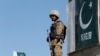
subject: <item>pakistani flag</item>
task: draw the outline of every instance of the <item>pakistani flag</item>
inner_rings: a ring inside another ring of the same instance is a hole
[[[19,52],[13,51],[13,56],[26,56],[24,52]]]
[[[76,22],[75,20],[76,26],[76,50],[82,49],[85,48],[96,45],[98,42],[98,17],[97,16],[98,12],[97,14],[98,10],[97,12],[98,4],[98,0],[75,0],[76,6],[75,4],[76,12],[76,17],[75,15]]]

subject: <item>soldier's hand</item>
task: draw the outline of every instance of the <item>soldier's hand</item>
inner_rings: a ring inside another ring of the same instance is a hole
[[[49,41],[49,37],[48,36],[46,40],[47,40],[48,43]]]

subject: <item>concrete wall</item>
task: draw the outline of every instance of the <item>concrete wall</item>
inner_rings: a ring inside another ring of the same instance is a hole
[[[95,45],[97,46],[90,47],[83,50],[81,50],[68,54],[70,56],[100,56],[100,45]]]

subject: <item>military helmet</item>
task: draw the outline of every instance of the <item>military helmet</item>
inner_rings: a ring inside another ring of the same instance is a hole
[[[51,17],[51,15],[55,15],[55,16],[59,17],[59,12],[56,10],[51,10],[50,15]]]

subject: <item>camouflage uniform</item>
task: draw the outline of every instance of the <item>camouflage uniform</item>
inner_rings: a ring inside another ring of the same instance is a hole
[[[62,44],[64,39],[63,39],[63,34],[62,33],[64,29],[64,24],[59,20],[59,12],[57,10],[53,10],[51,11],[50,15],[49,15],[51,19],[54,23],[51,26],[50,30],[51,30],[49,37],[47,38],[47,42],[49,42],[50,45],[50,48],[52,52],[51,52],[51,56],[62,56]],[[48,41],[49,40],[49,41]]]
[[[61,36],[63,28],[64,28],[64,26],[62,22],[58,22],[60,21],[59,20],[55,21],[52,25],[51,28],[53,27],[55,29],[51,29],[50,35],[50,38],[51,42],[50,40],[51,45],[51,49],[52,51],[51,56],[62,56],[62,47],[63,39],[62,41],[63,36]]]

